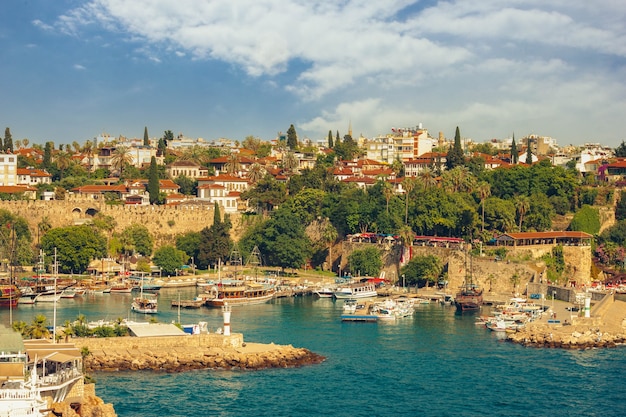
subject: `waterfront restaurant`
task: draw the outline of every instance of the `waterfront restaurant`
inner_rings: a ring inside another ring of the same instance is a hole
[[[535,232],[507,233],[500,235],[496,240],[496,246],[502,246],[513,247],[537,245],[553,245],[574,246],[590,246],[593,236],[587,233],[579,231],[550,231],[548,232]]]

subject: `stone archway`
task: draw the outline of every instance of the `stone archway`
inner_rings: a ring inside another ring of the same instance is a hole
[[[95,208],[91,207],[89,207],[85,212],[86,215],[91,217],[95,217],[99,212],[99,210]]]

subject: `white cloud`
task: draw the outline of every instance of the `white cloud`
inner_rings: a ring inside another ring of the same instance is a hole
[[[86,67],[80,64],[74,64],[73,67],[76,70],[82,71],[86,70]]]
[[[139,45],[135,52],[158,63],[162,61],[162,54],[170,54],[179,59],[218,60],[242,69],[251,78],[261,77],[266,85],[284,88],[308,104],[317,103],[319,111],[300,126],[311,134],[323,135],[336,124],[362,126],[364,135],[384,133],[392,126],[413,126],[420,122],[443,129],[466,122],[472,135],[491,137],[490,130],[509,133],[518,124],[528,123],[537,125],[537,129],[553,129],[558,123],[565,125],[571,111],[574,126],[585,113],[608,125],[614,108],[623,109],[626,98],[616,68],[623,67],[626,54],[626,4],[611,0],[586,1],[486,0],[440,1],[427,8],[416,0],[393,0],[382,2],[362,0],[329,1],[239,0],[93,0],[60,16],[54,25],[59,31],[76,36],[82,32],[98,28],[116,33]],[[611,111],[605,112],[587,105],[600,106],[611,103]],[[35,20],[34,25],[48,31],[52,26]],[[561,132],[582,131],[584,127],[561,128]]]

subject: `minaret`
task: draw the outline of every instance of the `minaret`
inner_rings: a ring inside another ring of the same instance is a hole
[[[353,137],[352,134],[351,119],[349,122],[348,135],[351,137]]]
[[[445,139],[444,135],[442,131],[439,132],[438,142],[438,146],[439,148],[443,148],[445,143]]]

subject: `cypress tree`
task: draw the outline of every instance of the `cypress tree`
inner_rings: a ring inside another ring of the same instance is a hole
[[[464,157],[463,150],[461,145],[460,132],[458,126],[456,128],[454,145],[448,152],[446,158],[446,169],[450,170],[458,166],[464,166]]]
[[[329,130],[328,135],[328,148],[331,149],[333,148],[333,138],[331,130]]]
[[[11,132],[9,127],[8,126],[5,130],[5,136],[4,140],[3,149],[6,152],[12,152],[13,150],[13,145]]]
[[[152,155],[149,170],[148,187],[148,191],[150,204],[158,204],[159,200],[160,189],[159,182],[157,165],[156,158]]]
[[[293,124],[292,123],[287,131],[287,145],[290,149],[294,150],[297,148],[298,144],[297,138],[297,134]]]
[[[221,223],[221,217],[219,205],[216,201],[214,204],[214,216],[213,225],[217,225]]]
[[[51,167],[52,159],[52,152],[54,147],[54,143],[52,142],[46,142],[44,147],[44,151],[43,160],[42,164],[44,168],[48,169]]]
[[[339,132],[337,129],[336,135],[335,144],[334,142],[335,146],[339,144],[340,143],[340,139]]]
[[[149,139],[147,127],[144,128],[144,132],[143,145],[145,146],[149,146]]]
[[[511,161],[513,164],[517,164],[518,162],[518,157],[519,157],[514,134],[513,135],[511,149]]]
[[[528,138],[527,141],[527,145],[526,160],[526,164],[531,165],[532,163],[532,154],[530,142],[530,138]]]

